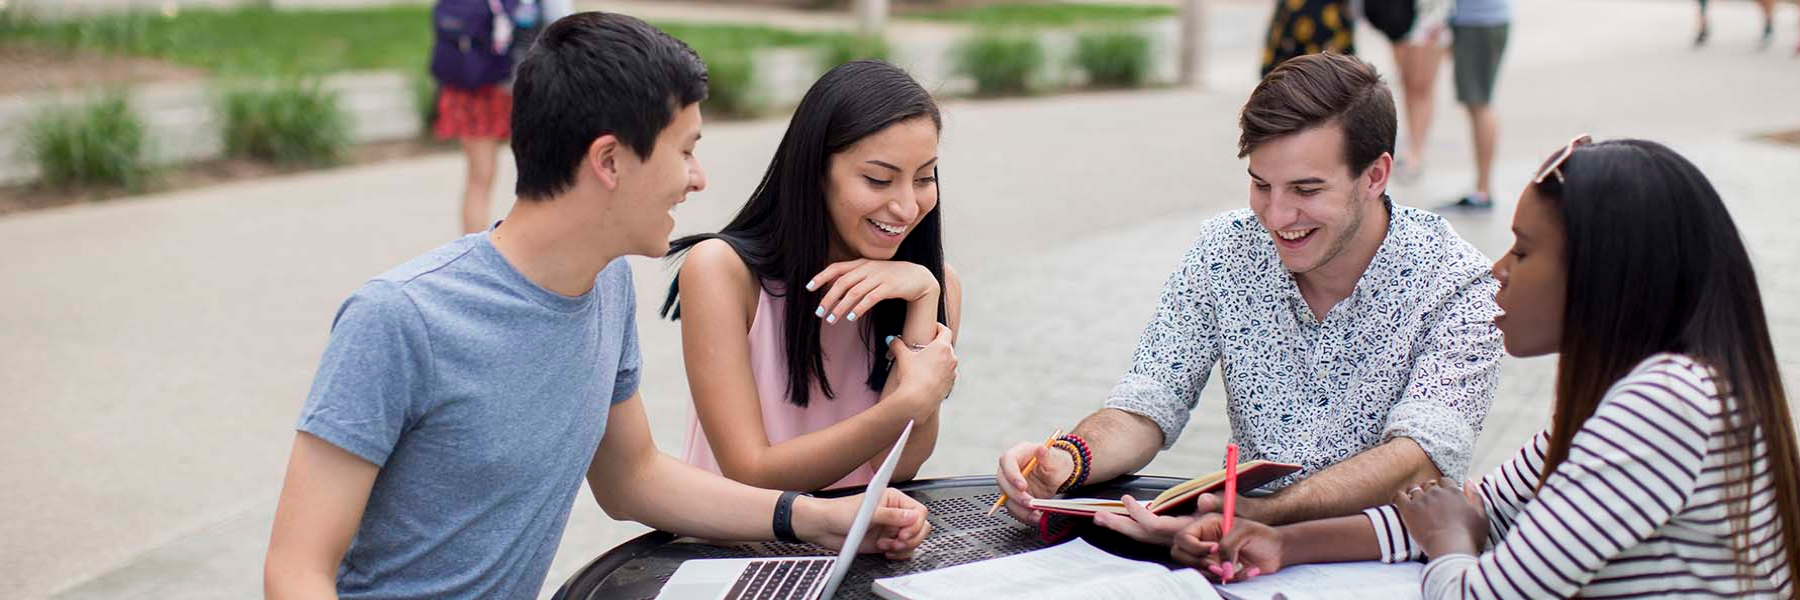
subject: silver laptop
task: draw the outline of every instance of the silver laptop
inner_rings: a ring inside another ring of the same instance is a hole
[[[688,560],[673,574],[657,596],[657,600],[736,600],[740,599],[797,600],[814,600],[832,597],[848,572],[861,542],[914,425],[909,422],[885,460],[866,487],[863,500],[842,548],[836,557],[751,558]]]

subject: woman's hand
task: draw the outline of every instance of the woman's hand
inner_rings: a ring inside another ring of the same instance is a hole
[[[1258,575],[1277,572],[1284,564],[1284,541],[1278,529],[1236,515],[1230,533],[1223,533],[1223,517],[1218,513],[1210,513],[1198,517],[1175,535],[1170,557],[1180,563],[1194,567],[1215,582],[1241,581]]]
[[[1396,495],[1394,503],[1407,530],[1428,556],[1434,558],[1450,554],[1478,555],[1487,537],[1487,519],[1484,505],[1477,494],[1478,486],[1472,482],[1460,486],[1448,479],[1429,481]]]
[[[1178,516],[1167,516],[1155,514],[1144,508],[1131,495],[1125,495],[1120,499],[1129,514],[1124,516],[1110,513],[1096,513],[1094,517],[1095,524],[1120,533],[1140,542],[1167,546],[1172,544],[1176,535],[1185,528],[1196,521],[1197,517],[1192,515]]]
[[[917,350],[912,349],[898,337],[888,339],[889,351],[894,360],[889,385],[902,397],[918,403],[914,419],[921,420],[936,409],[949,394],[956,381],[958,360],[951,342],[953,334],[947,326],[935,323],[937,335],[927,344]]]
[[[840,319],[852,322],[865,315],[878,303],[885,300],[898,299],[910,304],[928,300],[934,315],[942,291],[938,279],[924,266],[911,262],[858,259],[829,265],[809,282],[808,291],[826,290],[815,315],[833,324]]]

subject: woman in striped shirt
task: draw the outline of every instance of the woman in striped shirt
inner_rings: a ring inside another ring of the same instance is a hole
[[[1794,597],[1793,567],[1800,565],[1800,458],[1753,270],[1735,226],[1715,190],[1692,164],[1660,144],[1632,139],[1593,144],[1583,135],[1550,159],[1519,200],[1514,220],[1515,246],[1494,265],[1505,347],[1515,357],[1560,353],[1552,425],[1481,482],[1426,482],[1361,515],[1271,527],[1241,519],[1222,537],[1218,515],[1203,516],[1177,535],[1172,555],[1222,580],[1235,581],[1295,564],[1378,559],[1389,562],[1429,558],[1423,585],[1426,598]]]

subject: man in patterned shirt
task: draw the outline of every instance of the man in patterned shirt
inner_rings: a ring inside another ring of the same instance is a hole
[[[1001,456],[997,478],[1012,516],[1036,524],[1029,500],[1058,493],[1079,478],[1097,482],[1135,471],[1176,442],[1216,362],[1222,365],[1232,437],[1244,458],[1300,464],[1302,471],[1269,485],[1276,493],[1239,499],[1237,513],[1267,524],[1354,514],[1426,479],[1466,476],[1473,445],[1495,392],[1501,345],[1489,261],[1434,214],[1393,204],[1387,196],[1397,118],[1389,89],[1370,64],[1340,54],[1317,54],[1287,61],[1259,84],[1241,112],[1240,157],[1249,157],[1250,207],[1211,218],[1166,284],[1156,314],[1143,333],[1130,368],[1110,394],[1104,408],[1083,420],[1073,431],[1090,455],[1084,478],[1075,473],[1081,453],[1024,441]],[[1166,542],[1191,516],[1158,517],[1136,510],[1131,518],[1103,514],[1097,522],[1142,540]],[[1196,503],[1199,512],[1217,511],[1222,500],[1209,494]],[[1027,478],[1019,467],[1036,455],[1039,464]]]

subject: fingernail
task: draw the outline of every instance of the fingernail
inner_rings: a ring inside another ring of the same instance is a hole
[[[1210,572],[1216,575],[1223,577],[1223,572],[1220,566],[1215,564],[1216,565],[1209,565],[1208,568]]]
[[[1259,567],[1251,567],[1244,574],[1246,579],[1255,577],[1261,574]]]
[[[848,312],[846,320],[851,322],[855,321],[856,317],[856,313],[852,312]]]
[[[822,305],[815,310],[815,317],[825,317],[825,309]]]
[[[1225,563],[1224,568],[1224,573],[1223,577],[1226,579],[1230,579],[1234,577],[1235,571],[1235,565],[1231,563]]]
[[[884,344],[889,346],[895,338],[895,336],[890,335],[885,337]]]
[[[833,324],[836,322],[837,318],[835,314],[826,317],[827,324]]]
[[[809,291],[813,291],[816,289],[817,285],[816,281],[809,280],[805,288]]]

